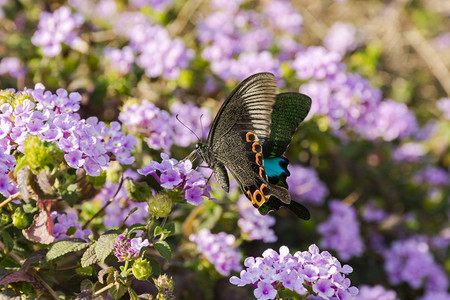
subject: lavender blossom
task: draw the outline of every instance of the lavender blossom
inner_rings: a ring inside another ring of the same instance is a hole
[[[144,139],[150,148],[158,150],[161,149],[168,152],[173,143],[174,133],[173,119],[168,112],[160,109],[148,100],[144,99],[140,104],[132,101],[126,102],[119,116],[119,120],[123,123],[127,125],[129,131],[136,136]]]
[[[307,48],[305,51],[297,53],[296,59],[292,62],[292,67],[296,72],[298,78],[303,80],[312,79],[322,80],[323,79],[332,77],[345,70],[344,65],[340,62],[341,58],[339,54],[335,52],[331,52],[322,47],[313,46]]]
[[[161,12],[165,11],[171,5],[172,5],[173,0],[132,0],[131,3],[134,7],[139,8],[141,8],[148,5],[148,6],[156,11]]]
[[[168,155],[162,152],[161,156],[162,160],[161,164],[155,161],[151,161],[149,165],[145,166],[143,169],[139,169],[138,173],[145,176],[148,175],[152,175],[160,184],[164,188],[178,191],[182,197],[184,197],[188,203],[197,206],[202,203],[205,197],[210,200],[213,200],[209,193],[212,189],[203,175],[192,168],[192,162],[188,160],[178,161],[174,159],[170,159]]]
[[[447,276],[440,266],[434,262],[433,257],[429,251],[429,247],[423,238],[419,237],[406,240],[393,241],[391,248],[384,252],[385,259],[384,268],[391,284],[396,285],[406,281],[412,288],[417,289],[421,288],[426,280],[425,287],[427,291],[442,292],[446,291],[449,284]]]
[[[438,108],[442,111],[444,119],[449,120],[450,120],[450,98],[442,98],[438,100],[437,104]]]
[[[317,228],[318,231],[322,236],[320,243],[322,247],[327,248],[334,249],[343,260],[347,260],[355,256],[361,255],[364,249],[364,245],[362,242],[359,229],[359,224],[357,218],[356,211],[353,207],[349,206],[342,202],[337,200],[333,200],[329,204],[331,212],[329,219],[325,222],[320,224]]]
[[[31,40],[34,45],[42,47],[43,54],[50,57],[56,56],[62,51],[61,43],[65,43],[69,45],[72,45],[79,39],[75,32],[76,28],[82,25],[84,21],[83,17],[78,14],[72,14],[69,7],[63,6],[52,13],[46,12],[42,12],[39,20],[38,29],[34,34]]]
[[[7,74],[8,74],[12,77],[17,79],[25,75],[25,69],[22,62],[17,58],[15,57],[5,57],[1,59],[0,64],[0,76]]]
[[[293,35],[297,35],[301,34],[302,27],[303,23],[303,19],[301,15],[294,9],[290,2],[277,0],[278,1],[274,1],[268,2],[264,9],[263,13],[265,14],[267,19],[274,21],[272,25],[277,29],[278,29],[282,32],[287,32]]]
[[[224,276],[228,276],[231,271],[238,271],[242,270],[240,263],[242,257],[237,248],[233,247],[236,238],[232,235],[227,234],[223,232],[216,234],[211,233],[208,229],[202,229],[196,234],[192,234],[189,236],[189,240],[197,244],[198,251],[203,254],[210,263],[212,263],[217,271]]]
[[[329,30],[324,38],[324,46],[330,51],[338,53],[343,57],[347,52],[352,51],[356,48],[357,44],[356,35],[356,29],[353,25],[348,23],[336,22]]]
[[[316,171],[312,168],[308,168],[297,165],[293,165],[289,167],[291,175],[287,178],[287,182],[289,187],[289,191],[291,195],[293,200],[302,203],[307,203],[315,205],[321,205],[328,194],[328,190],[324,183],[321,182],[318,176]]]
[[[412,162],[416,162],[425,155],[425,148],[422,144],[415,142],[409,142],[403,144],[394,150],[393,155],[392,155],[394,160],[397,161]]]
[[[4,91],[0,93],[9,93],[13,100],[12,105],[4,103],[0,117],[1,133],[5,138],[14,142],[18,150],[22,152],[25,140],[30,135],[38,136],[42,140],[55,143],[58,148],[64,151],[64,156],[68,165],[74,168],[83,168],[89,176],[98,176],[101,170],[105,170],[108,166],[110,160],[116,160],[123,164],[131,164],[134,160],[130,153],[137,141],[132,135],[124,136],[120,131],[121,127],[118,122],[111,122],[110,127],[93,117],[83,120],[76,112],[80,106],[81,95],[77,93],[68,93],[63,89],[58,89],[55,94],[45,90],[43,84],[37,84],[34,90],[30,89],[12,94]]]
[[[133,50],[128,46],[121,49],[113,48],[106,47],[104,51],[105,57],[111,62],[111,67],[117,71],[122,75],[128,74],[131,70],[135,59]]]
[[[396,300],[398,299],[395,291],[391,290],[386,290],[383,286],[379,285],[373,286],[373,287],[365,285],[363,285],[359,287],[359,293],[355,298],[354,296],[354,300]]]
[[[267,215],[262,216],[257,210],[256,211],[249,200],[242,194],[237,203],[238,208],[239,210],[240,218],[238,221],[238,225],[241,229],[243,236],[248,240],[262,240],[266,243],[269,243],[277,241],[277,237],[274,232],[270,227],[274,225],[276,221],[274,217]]]
[[[77,222],[78,218],[76,214],[72,213],[64,214],[60,214],[53,210],[50,215],[54,224],[53,227],[53,234],[55,238],[55,241],[57,241],[72,237],[75,238],[79,238],[87,240],[88,236],[92,234],[92,231],[88,229],[82,229],[81,224]],[[75,229],[74,233],[70,235],[72,236],[67,235],[68,231],[73,231]]]
[[[440,168],[429,166],[428,166],[416,173],[414,177],[414,180],[419,183],[426,183],[432,185],[449,185],[450,183],[450,176],[447,172]]]
[[[380,222],[386,218],[387,214],[384,210],[377,207],[376,206],[374,201],[370,201],[364,205],[362,214],[362,218],[367,222]]]
[[[10,150],[5,143],[5,148],[0,145],[0,193],[6,198],[18,192],[18,189],[16,184],[13,180],[9,178],[8,173],[14,170],[16,164],[16,160],[14,156],[9,154]],[[0,114],[0,125],[2,119]],[[0,130],[2,130],[1,125],[0,126]],[[0,138],[3,139],[6,135],[5,136]],[[4,139],[6,143],[7,139]]]
[[[120,261],[124,261],[131,260],[138,257],[142,248],[150,245],[149,241],[146,238],[143,242],[141,237],[130,239],[125,239],[125,236],[122,234],[118,236],[117,240],[114,245],[115,250],[114,254],[118,259]]]
[[[310,245],[309,251],[301,252],[297,252],[293,255],[290,254],[288,247],[284,246],[280,247],[279,253],[271,249],[265,250],[261,257],[249,257],[245,259],[244,265],[248,268],[240,272],[240,277],[232,276],[229,281],[235,285],[240,286],[251,285],[257,287],[253,293],[257,299],[273,299],[278,291],[286,288],[297,293],[302,294],[310,293],[311,290],[324,299],[347,299],[357,294],[359,289],[350,286],[351,282],[346,276],[354,270],[348,265],[341,266],[340,262],[326,251],[320,252],[316,245]]]

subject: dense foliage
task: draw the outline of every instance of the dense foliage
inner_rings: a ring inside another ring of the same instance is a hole
[[[450,244],[450,6],[441,0],[348,1],[343,0],[257,1],[233,0],[74,0],[62,1],[0,0],[0,223],[0,298],[45,299],[271,299],[276,298],[313,299],[449,299]],[[309,208],[312,220],[302,221],[285,208],[263,217],[242,194],[237,183],[232,180],[229,194],[221,190],[208,168],[197,168],[187,157],[198,140],[207,136],[214,115],[230,91],[243,79],[263,70],[275,74],[280,92],[299,91],[312,97],[312,107],[306,121],[302,123],[287,152],[290,162],[289,190],[293,199]]]

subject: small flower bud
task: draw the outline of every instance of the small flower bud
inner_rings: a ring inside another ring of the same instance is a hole
[[[161,194],[161,193],[151,197],[148,201],[148,209],[149,213],[157,218],[161,218],[169,216],[170,213],[172,209],[172,202],[168,195],[166,194]]]
[[[16,228],[20,229],[24,229],[28,227],[29,223],[28,219],[26,215],[23,211],[18,209],[19,210],[16,210],[12,217],[13,224]]]
[[[145,280],[150,276],[152,272],[152,268],[150,264],[146,259],[139,258],[137,259],[136,259],[132,267],[132,271],[134,276],[138,279],[141,280]]]
[[[160,275],[155,282],[155,285],[159,291],[168,291],[172,292],[173,290],[173,279],[165,274],[164,275]]]

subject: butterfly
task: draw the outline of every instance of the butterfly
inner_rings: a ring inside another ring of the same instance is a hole
[[[263,215],[278,209],[282,206],[289,208],[299,217],[306,220],[310,218],[309,212],[303,205],[291,200],[287,187],[286,178],[290,175],[287,169],[288,161],[284,154],[300,122],[304,120],[309,111],[311,104],[311,100],[308,96],[297,93],[288,93],[276,94],[276,80],[273,74],[265,72],[255,74],[242,81],[232,92],[222,105],[213,122],[208,136],[206,144],[200,143],[196,144],[196,152],[200,154],[201,159],[212,169],[217,180],[224,191],[229,192],[229,182],[227,168],[240,185],[245,195],[259,211]]]

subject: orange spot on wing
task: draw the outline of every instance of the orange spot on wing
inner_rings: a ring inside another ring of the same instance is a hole
[[[246,137],[246,141],[248,142],[252,142],[256,140],[257,140],[257,138],[255,134],[251,132],[247,132]]]
[[[258,189],[254,191],[253,196],[254,201],[253,203],[259,206],[261,206],[263,203],[265,199],[262,193],[259,189]],[[258,201],[258,195],[260,199]]]
[[[252,146],[252,151],[256,153],[260,153],[262,149],[260,143],[256,142],[254,142]],[[255,148],[258,147],[258,149]]]

